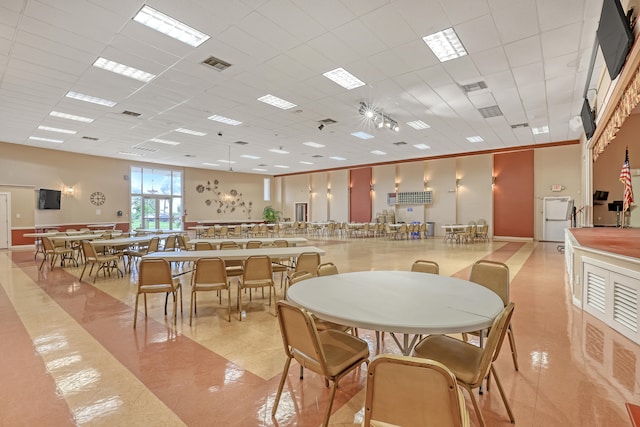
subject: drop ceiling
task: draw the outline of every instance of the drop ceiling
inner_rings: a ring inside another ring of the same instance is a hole
[[[582,103],[602,0],[409,0],[193,1],[66,0],[62,1],[4,0],[0,6],[0,141],[22,145],[168,165],[276,175],[579,139],[581,131],[570,130],[569,119],[579,114]],[[132,20],[145,4],[210,36],[203,44],[194,48]],[[469,55],[440,63],[421,38],[451,26],[456,32]],[[101,57],[156,75],[146,83],[92,66]],[[401,130],[380,129],[358,111],[362,102],[391,117]],[[323,73],[342,67],[366,84],[350,91],[324,77]],[[79,101],[65,96],[71,91],[117,102],[111,107]],[[257,100],[270,93],[297,105],[285,111]],[[90,123],[51,116],[52,110],[93,119]],[[201,62],[212,57],[232,65],[221,71]],[[242,122],[236,126],[207,119],[216,115]],[[483,118],[483,108],[497,106],[501,115]],[[419,120],[431,127],[418,131],[406,123]],[[548,126],[550,132],[534,135],[531,128]],[[351,135],[359,130],[374,137],[364,140]],[[59,133],[46,128],[73,130],[74,134]],[[482,142],[471,143],[466,138],[480,135]],[[201,136],[175,130],[185,129],[206,134]],[[598,59],[595,75],[602,69]]]

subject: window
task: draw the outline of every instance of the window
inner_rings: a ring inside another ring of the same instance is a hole
[[[131,204],[130,221],[132,230],[140,228],[170,230],[183,228],[182,171],[160,169],[131,166],[130,188]]]
[[[264,201],[270,201],[270,178],[264,178],[264,191],[263,189],[264,197],[263,195]]]

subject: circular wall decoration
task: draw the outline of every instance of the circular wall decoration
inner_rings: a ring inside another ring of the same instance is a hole
[[[101,192],[94,192],[90,195],[90,199],[91,203],[97,206],[103,205],[106,199],[105,195]]]

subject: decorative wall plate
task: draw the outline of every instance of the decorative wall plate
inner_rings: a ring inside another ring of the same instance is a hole
[[[106,199],[105,195],[101,192],[94,192],[90,195],[90,199],[91,203],[97,206],[103,205],[106,200]]]

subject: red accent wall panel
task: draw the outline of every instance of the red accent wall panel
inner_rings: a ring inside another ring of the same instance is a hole
[[[370,222],[372,215],[371,182],[372,176],[372,168],[360,168],[350,170],[350,222]]]
[[[529,150],[494,155],[494,174],[496,181],[494,188],[494,235],[499,236],[533,238],[534,228],[534,150]]]

